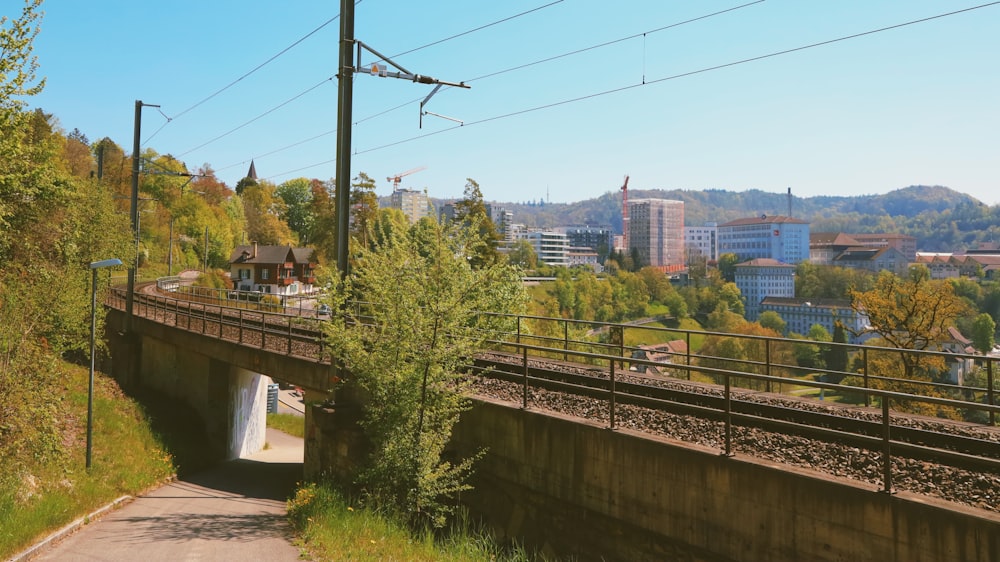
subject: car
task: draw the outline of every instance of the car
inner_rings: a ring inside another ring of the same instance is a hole
[[[331,312],[331,307],[326,304],[322,304],[317,307],[316,312],[317,315],[329,315]]]

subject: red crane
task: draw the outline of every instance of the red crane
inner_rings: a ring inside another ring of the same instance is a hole
[[[624,249],[627,254],[630,250],[629,243],[629,227],[628,204],[628,186],[629,176],[625,174],[624,182],[620,189],[623,194],[623,207],[622,211],[623,227],[623,241]]]
[[[400,183],[402,178],[409,175],[426,169],[426,166],[420,166],[398,174],[393,176],[387,177],[387,181],[392,182],[393,186],[393,191],[398,191]]]

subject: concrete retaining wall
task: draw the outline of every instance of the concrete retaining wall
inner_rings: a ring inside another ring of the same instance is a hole
[[[574,555],[578,560],[793,561],[1000,561],[1000,516],[912,494],[885,494],[870,486],[742,457],[725,458],[712,450],[622,430],[616,431],[549,414],[522,410],[505,404],[477,401],[455,430],[454,443],[460,456],[486,446],[488,453],[477,466],[474,491],[463,496],[463,502],[484,515],[505,532],[558,555]]]
[[[156,338],[143,337],[141,341],[138,384],[184,401],[196,410],[204,423],[206,434],[220,458],[231,459],[243,457],[263,449],[266,430],[266,391],[270,378],[179,347]]]

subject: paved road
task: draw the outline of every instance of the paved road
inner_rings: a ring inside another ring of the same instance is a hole
[[[269,429],[266,440],[271,447],[249,458],[229,462],[189,478],[162,487],[85,527],[33,560],[56,561],[204,561],[237,560],[246,562],[260,560],[289,562],[299,560],[299,550],[291,544],[291,531],[285,517],[285,501],[302,477],[303,440]]]

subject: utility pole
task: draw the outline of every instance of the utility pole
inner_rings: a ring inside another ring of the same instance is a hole
[[[132,170],[130,208],[131,225],[135,239],[135,245],[137,250],[139,245],[138,206],[138,195],[140,164],[140,153],[141,110],[143,106],[154,107],[159,107],[159,105],[144,104],[141,100],[135,100],[134,137],[132,159]],[[134,295],[139,256],[137,251],[128,271],[126,305],[125,332],[132,333],[132,318],[134,306]]]
[[[423,108],[432,96],[443,86],[470,88],[463,82],[447,82],[423,75],[412,73],[354,37],[355,25],[355,0],[341,0],[340,20],[341,24],[338,76],[338,115],[336,169],[337,255],[337,267],[342,277],[348,274],[348,228],[350,208],[351,156],[353,99],[353,76],[357,72],[378,76],[403,79],[422,84],[432,84],[436,86],[420,105],[421,116],[427,112]],[[369,66],[361,66],[362,48],[398,70],[389,72],[386,66],[376,63]],[[454,121],[458,120],[436,114],[432,114]],[[356,48],[357,60],[353,57]]]
[[[355,0],[341,0],[340,22],[341,26],[338,77],[338,111],[335,186],[337,237],[337,267],[341,277],[346,277],[348,270],[348,219],[350,210],[349,199],[351,175],[351,158],[354,64],[353,60],[354,40]]]

